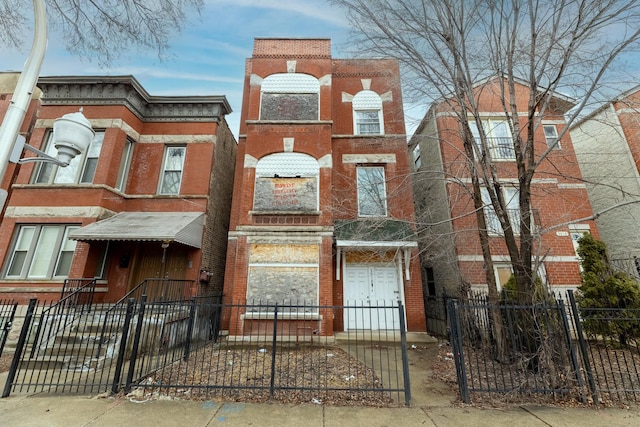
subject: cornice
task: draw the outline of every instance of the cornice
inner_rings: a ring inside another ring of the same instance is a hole
[[[232,111],[230,106],[225,96],[152,96],[145,90],[133,76],[64,76],[60,77],[41,77],[38,81],[38,86],[43,92],[41,100],[43,105],[77,105],[81,106],[96,105],[124,105],[142,121],[163,121],[167,122],[186,121],[212,121],[219,122]]]

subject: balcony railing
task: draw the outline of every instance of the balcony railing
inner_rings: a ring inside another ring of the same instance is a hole
[[[486,137],[487,143],[492,159],[515,159],[515,155],[513,143],[513,139],[509,137]],[[481,145],[480,141],[477,137],[476,142],[480,147]]]

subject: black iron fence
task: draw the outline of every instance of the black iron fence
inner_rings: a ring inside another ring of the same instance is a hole
[[[49,307],[39,307],[35,299],[30,302],[2,397],[14,392],[114,393],[123,392],[142,399],[159,394],[183,397],[217,397],[250,401],[280,400],[278,401],[378,405],[400,403],[409,404],[410,397],[404,312],[403,306],[321,306],[305,304],[268,304],[224,305],[210,298],[196,298],[188,301],[148,302],[144,296],[139,302],[132,300],[116,309],[96,305],[64,330],[58,330],[53,339],[41,340],[52,321]],[[343,319],[345,324],[368,327],[337,333],[325,330],[335,317]],[[225,323],[225,330],[221,332],[220,323]]]
[[[10,330],[11,330],[18,305],[17,301],[11,300],[0,300],[0,356],[2,356],[4,348],[8,338]]]
[[[570,290],[566,302],[559,296],[543,303],[525,306],[508,304],[490,305],[485,297],[477,297],[466,300],[449,300],[448,305],[450,336],[461,398],[469,404],[472,394],[495,393],[517,397],[536,394],[555,399],[576,399],[584,403],[592,402],[637,400],[640,395],[640,357],[638,341],[640,337],[640,310],[581,308]]]

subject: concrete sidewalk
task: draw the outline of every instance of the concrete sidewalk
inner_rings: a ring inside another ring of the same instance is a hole
[[[0,399],[0,426],[124,426],[128,425],[158,427],[167,426],[255,426],[276,427],[297,426],[314,427],[363,426],[526,426],[640,426],[640,409],[604,409],[537,407],[531,406],[502,409],[459,408],[451,406],[392,408],[334,407],[309,404],[293,405],[228,403],[163,400],[134,403],[124,399],[42,395],[18,396]]]

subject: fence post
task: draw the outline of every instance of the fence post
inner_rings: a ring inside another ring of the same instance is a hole
[[[126,351],[130,325],[133,314],[135,299],[132,298],[128,300],[126,310],[125,319],[120,340],[120,344],[112,387],[112,393],[118,393],[123,364]],[[101,336],[101,341],[103,337],[105,328],[103,326],[103,333]],[[105,317],[105,326],[109,318]]]
[[[464,361],[463,344],[462,332],[460,325],[460,318],[458,305],[458,301],[455,299],[450,299],[448,302],[448,312],[450,335],[450,340],[452,347],[452,351],[456,369],[457,379],[460,394],[464,402],[468,404],[470,400]]]
[[[567,341],[568,349],[570,355],[571,361],[576,377],[580,390],[580,395],[582,403],[586,403],[586,399],[583,392],[583,383],[582,378],[580,374],[580,368],[572,343],[569,325],[565,308],[561,298],[557,303],[560,313],[561,317],[563,320],[562,324],[565,332],[565,337]]]
[[[403,375],[405,399],[405,405],[410,407],[411,397],[411,391],[410,382],[409,367],[407,347],[406,330],[406,322],[404,314],[404,308],[402,302],[398,301],[399,318],[400,322],[401,346],[401,353],[403,369]]]
[[[130,359],[129,369],[127,375],[124,392],[128,393],[130,391],[131,385],[133,378],[137,355],[142,329],[143,324],[146,300],[147,296],[144,293],[141,298],[140,307],[138,313],[136,328]]]
[[[272,398],[274,394],[275,384],[276,349],[277,345],[277,331],[278,309],[278,305],[276,302],[274,309],[274,317],[272,339],[272,351],[271,366],[270,389],[270,397]]]
[[[187,329],[187,337],[185,345],[183,360],[188,361],[190,350],[192,336],[195,319],[196,299],[192,297],[190,305],[189,321]]]
[[[31,298],[29,303],[22,328],[19,336],[15,351],[10,367],[4,389],[1,397],[4,398],[9,396],[12,384],[15,378],[21,358],[26,342],[27,337],[33,318],[33,314],[38,301],[36,298]]]
[[[567,294],[568,294],[573,322],[574,323],[582,357],[590,389],[593,396],[595,405],[599,405],[597,390],[594,379],[592,370],[590,363],[581,323],[573,290],[568,290]]]
[[[7,339],[12,327],[15,314],[17,309],[18,303],[14,303],[8,318],[5,323],[4,327],[4,331],[2,334],[2,340],[0,343],[0,356],[1,358]]]

